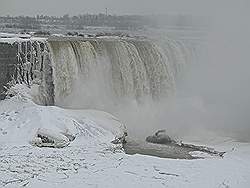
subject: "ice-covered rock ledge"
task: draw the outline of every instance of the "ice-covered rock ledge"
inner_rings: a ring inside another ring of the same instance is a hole
[[[55,147],[60,148],[65,146],[78,144],[79,145],[96,145],[96,146],[104,144],[117,147],[112,143],[121,144],[126,133],[126,128],[120,121],[113,116],[105,112],[90,110],[76,110],[64,109],[54,106],[39,106],[32,101],[32,96],[34,93],[35,86],[31,89],[24,85],[16,85],[8,92],[13,96],[0,102],[0,143],[9,143],[25,145],[29,143],[35,146],[44,147]]]
[[[0,43],[5,43],[12,44],[16,42],[21,43],[19,42],[35,41],[45,42],[48,39],[45,37],[35,37],[29,34],[23,34],[7,33],[0,33]]]

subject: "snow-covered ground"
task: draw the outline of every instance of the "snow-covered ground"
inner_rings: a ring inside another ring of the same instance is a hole
[[[30,187],[117,187],[210,187],[216,187],[220,188],[227,187],[244,187],[248,188],[250,185],[250,143],[239,143],[229,139],[216,139],[207,143],[201,143],[212,146],[221,151],[226,151],[224,158],[207,156],[203,159],[193,160],[179,160],[159,158],[150,156],[137,155],[128,155],[123,152],[121,144],[115,145],[110,142],[120,136],[126,131],[124,126],[113,116],[104,112],[89,110],[76,110],[64,109],[52,106],[48,107],[36,105],[31,99],[30,90],[23,86],[16,86],[17,95],[13,97],[0,102],[0,187],[17,187],[21,186]],[[32,145],[38,130],[42,131],[60,138],[67,133],[76,137],[75,141],[71,141],[67,147],[59,148],[37,147]]]

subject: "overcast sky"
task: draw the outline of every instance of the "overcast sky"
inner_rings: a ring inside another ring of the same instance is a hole
[[[35,15],[39,14],[58,15],[70,14],[71,15],[76,15],[84,13],[96,13],[105,12],[105,7],[107,7],[110,14],[162,14],[171,12],[172,13],[180,12],[184,13],[201,14],[208,10],[220,1],[221,0],[216,1],[206,0],[0,0],[0,15]]]

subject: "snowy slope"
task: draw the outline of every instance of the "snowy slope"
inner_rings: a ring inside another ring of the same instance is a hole
[[[124,126],[113,116],[104,112],[89,110],[77,110],[63,109],[56,107],[52,107],[38,106],[32,102],[31,97],[30,90],[22,86],[15,86],[18,93],[15,97],[0,102],[0,187],[17,187],[21,186],[30,187],[116,187],[227,187],[249,187],[250,183],[250,144],[246,143],[238,143],[231,140],[221,139],[210,143],[210,145],[227,152],[224,158],[214,157],[206,157],[205,159],[193,160],[183,160],[163,159],[149,156],[137,155],[130,156],[125,154],[121,148],[121,145],[115,145],[111,143],[113,139],[123,134],[125,130]],[[35,147],[30,144],[37,132],[39,128],[47,131],[56,136],[66,132],[76,136],[75,140],[70,142],[69,146],[62,148]]]
[[[32,141],[38,130],[47,130],[41,132],[46,132],[55,135],[55,137],[61,137],[61,134],[69,134],[77,137],[76,141],[81,142],[82,140],[90,142],[99,142],[99,143],[111,141],[116,137],[120,137],[124,134],[125,128],[116,118],[109,114],[101,111],[81,110],[69,110],[60,108],[53,106],[39,106],[32,102],[32,93],[33,91],[25,86],[17,85],[11,90],[12,94],[14,90],[16,96],[1,102],[0,113],[0,124],[2,135],[0,138],[0,143],[26,144]]]

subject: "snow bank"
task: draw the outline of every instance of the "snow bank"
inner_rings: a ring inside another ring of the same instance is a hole
[[[0,142],[2,143],[25,144],[30,143],[37,146],[58,147],[63,147],[69,145],[72,141],[72,144],[78,143],[79,144],[99,144],[104,143],[111,144],[112,140],[123,137],[124,133],[126,132],[126,128],[113,116],[105,112],[90,110],[76,110],[64,109],[53,106],[39,106],[32,101],[32,98],[35,94],[33,90],[23,85],[17,85],[9,90],[9,94],[13,95],[15,96],[0,102],[0,135],[1,133]]]

